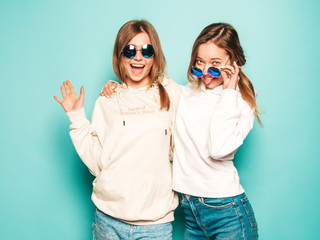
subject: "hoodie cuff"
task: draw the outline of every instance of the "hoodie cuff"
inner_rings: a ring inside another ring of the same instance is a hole
[[[71,125],[73,128],[77,126],[79,127],[80,126],[88,122],[85,113],[83,106],[82,108],[72,111],[66,113],[71,123]]]

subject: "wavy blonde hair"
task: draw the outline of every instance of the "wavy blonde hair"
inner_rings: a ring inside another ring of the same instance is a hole
[[[153,57],[154,59],[152,67],[149,74],[150,80],[148,84],[149,88],[154,83],[158,84],[159,88],[160,102],[160,109],[169,110],[170,106],[170,101],[169,96],[162,84],[163,79],[166,65],[165,58],[161,47],[160,40],[156,31],[152,24],[145,20],[131,20],[123,25],[120,29],[117,35],[114,46],[113,55],[113,68],[116,75],[118,79],[122,82],[126,83],[125,73],[122,58],[122,53],[124,46],[128,45],[129,41],[133,38],[138,34],[144,32],[148,34],[150,40],[155,52]]]
[[[240,66],[244,66],[246,62],[243,50],[240,44],[240,40],[236,31],[230,24],[222,23],[215,23],[205,27],[195,41],[192,49],[191,58],[189,66],[187,75],[188,81],[197,86],[200,87],[201,83],[201,78],[194,77],[191,73],[191,69],[195,64],[199,47],[201,45],[208,42],[212,42],[219,47],[225,49],[229,56],[231,62],[236,62]],[[238,84],[242,97],[248,104],[252,108],[257,119],[260,124],[262,124],[259,114],[261,113],[258,108],[256,102],[256,96],[255,91],[251,82],[248,77],[242,72],[241,68],[239,74],[240,79]]]

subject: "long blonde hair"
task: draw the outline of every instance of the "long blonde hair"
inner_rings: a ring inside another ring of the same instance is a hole
[[[241,47],[238,35],[236,31],[230,24],[222,23],[215,23],[205,27],[195,41],[192,49],[191,58],[189,66],[187,75],[188,81],[197,86],[200,87],[201,83],[201,78],[194,77],[191,73],[191,69],[195,64],[196,59],[199,46],[205,43],[210,42],[214,43],[217,46],[226,50],[230,58],[231,62],[236,62],[240,66],[245,66],[246,61],[242,47]],[[244,74],[241,68],[239,74],[240,79],[238,84],[242,97],[248,104],[252,108],[257,119],[260,124],[262,124],[259,116],[260,112],[257,106],[256,101],[256,96],[255,91],[251,82],[248,77]]]
[[[114,46],[113,55],[113,68],[116,75],[118,79],[122,82],[126,83],[124,67],[121,60],[123,48],[128,44],[130,40],[138,34],[144,32],[148,34],[152,45],[155,52],[153,57],[154,59],[152,67],[149,74],[150,81],[148,84],[149,88],[152,84],[157,83],[159,88],[160,102],[160,109],[169,110],[170,106],[170,101],[169,96],[167,92],[161,83],[163,79],[166,65],[165,58],[161,47],[160,40],[156,31],[152,24],[145,20],[131,20],[123,25],[120,29],[117,35]]]

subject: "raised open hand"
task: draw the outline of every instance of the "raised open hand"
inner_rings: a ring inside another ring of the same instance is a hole
[[[63,98],[63,100],[60,100],[58,97],[54,96],[54,98],[63,108],[65,112],[68,112],[76,110],[82,108],[84,103],[84,87],[82,86],[80,90],[80,95],[78,99],[78,96],[76,94],[74,89],[70,81],[68,79],[67,81],[63,82],[63,86],[60,87]]]

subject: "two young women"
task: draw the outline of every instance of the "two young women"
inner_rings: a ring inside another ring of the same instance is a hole
[[[114,239],[118,238],[108,236],[110,230],[121,239],[126,239],[140,227],[140,233],[145,232],[145,238],[157,239],[156,234],[161,233],[158,239],[171,238],[171,227],[170,223],[173,219],[173,212],[177,205],[175,194],[171,191],[171,187],[180,193],[182,207],[186,215],[186,224],[185,239],[257,239],[257,228],[251,206],[239,182],[239,178],[232,161],[234,154],[252,127],[254,115],[258,115],[253,87],[239,67],[245,65],[245,60],[236,31],[228,24],[213,24],[204,29],[197,39],[193,47],[188,76],[188,80],[192,83],[183,88],[178,110],[175,111],[181,91],[179,87],[167,77],[163,77],[164,69],[164,60],[159,40],[154,41],[156,33],[152,26],[145,21],[131,21],[121,28],[117,37],[114,50],[113,61],[115,73],[122,83],[116,90],[116,94],[111,98],[99,98],[94,109],[91,125],[85,117],[83,109],[83,87],[78,100],[70,83],[64,83],[65,89],[61,89],[64,100],[56,99],[64,108],[72,123],[70,133],[77,151],[92,173],[96,175],[92,198],[97,207],[93,231],[97,239]],[[172,182],[169,154],[172,149],[171,130],[176,113],[175,136],[175,150]],[[73,96],[75,108],[66,109],[64,102],[68,98],[68,94]],[[162,65],[157,63],[159,57],[163,59]],[[127,30],[125,34],[121,34],[123,28]],[[150,50],[153,45],[154,53]],[[133,239],[140,237],[136,234]],[[124,129],[130,126],[129,131]],[[135,27],[125,28],[129,25]],[[194,78],[190,73],[196,74]]]

